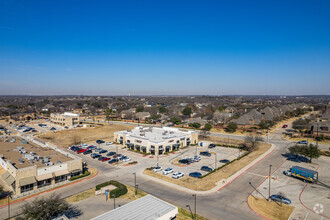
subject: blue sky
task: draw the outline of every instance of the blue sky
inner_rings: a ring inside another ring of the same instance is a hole
[[[330,94],[330,0],[265,1],[237,1],[233,0],[185,1],[153,1],[85,1],[81,0],[37,1],[0,0],[0,94],[62,95],[66,94],[89,95],[177,95],[302,95]]]

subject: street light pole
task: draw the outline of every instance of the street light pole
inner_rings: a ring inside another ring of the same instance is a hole
[[[270,190],[271,186],[271,169],[272,165],[270,165],[269,168],[269,194],[268,201],[270,201],[270,194],[271,188]]]
[[[8,202],[8,219],[10,219],[10,195],[7,196]]]
[[[137,195],[137,191],[136,178],[136,173],[132,173],[134,174],[134,181],[135,185],[134,183],[135,191],[135,197]]]
[[[194,194],[191,196],[195,197],[194,211],[194,219],[198,219],[196,218],[197,216],[196,214],[197,210],[196,212],[197,208],[197,196],[198,195]]]

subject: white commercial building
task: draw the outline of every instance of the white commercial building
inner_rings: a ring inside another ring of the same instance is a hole
[[[162,154],[166,152],[170,152],[181,148],[186,146],[198,144],[198,131],[185,130],[177,128],[167,127],[160,128],[158,127],[144,127],[140,126],[130,130],[115,132],[114,135],[114,141],[128,147],[128,148],[146,153],[156,154]]]

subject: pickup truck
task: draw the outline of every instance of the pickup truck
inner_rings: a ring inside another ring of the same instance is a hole
[[[307,181],[312,183],[316,183],[318,180],[318,172],[313,170],[310,170],[302,167],[296,166],[294,166],[288,170],[283,172],[284,175],[290,176]]]

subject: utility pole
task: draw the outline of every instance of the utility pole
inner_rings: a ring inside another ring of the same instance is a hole
[[[268,201],[270,201],[270,197],[271,185],[271,169],[272,165],[270,165],[269,168],[269,194]]]
[[[10,195],[7,196],[8,202],[8,219],[10,219]]]
[[[134,174],[134,181],[135,185],[134,183],[135,191],[135,197],[137,194],[137,190],[136,177],[136,173],[132,173]]]
[[[215,153],[215,169],[217,169],[217,153]]]
[[[198,195],[194,194],[191,196],[195,197],[194,211],[194,219],[198,219],[195,217],[197,217],[196,213],[197,213],[196,209],[197,211],[197,206],[196,208],[197,204],[197,196]]]

